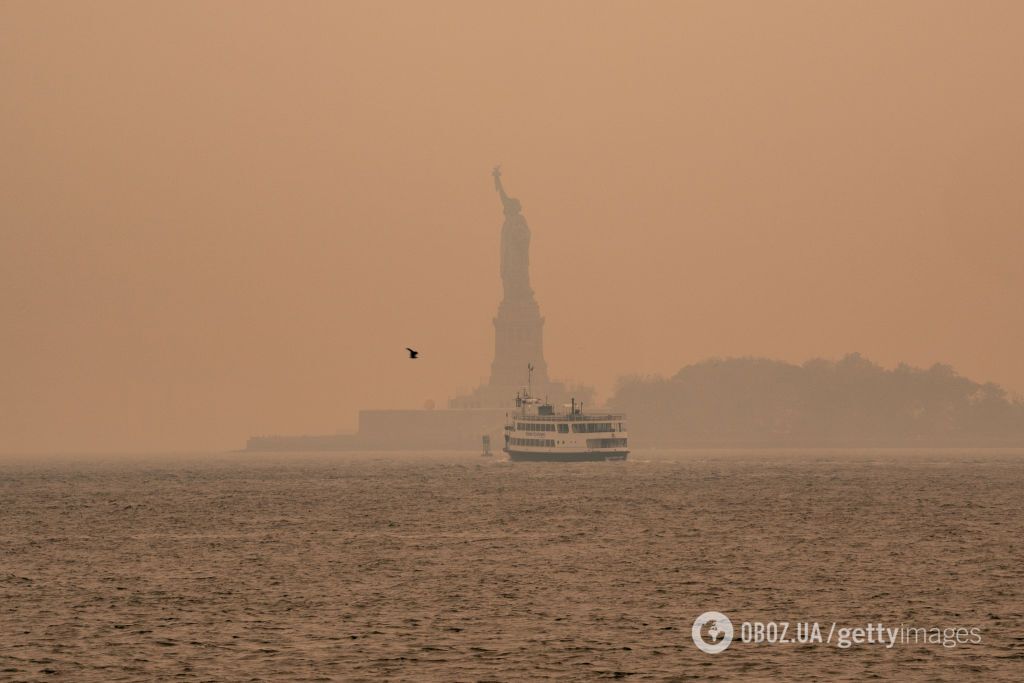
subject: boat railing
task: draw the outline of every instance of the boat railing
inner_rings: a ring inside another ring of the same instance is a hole
[[[522,419],[539,422],[556,422],[579,421],[625,421],[626,414],[571,414],[541,415],[523,414],[517,412],[513,416],[518,419]]]

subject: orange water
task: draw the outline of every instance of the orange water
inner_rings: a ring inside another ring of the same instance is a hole
[[[625,463],[506,463],[468,454],[230,455],[0,460],[0,680],[337,680],[370,679],[517,680],[551,678],[853,680],[871,679],[1016,681],[1024,674],[1024,451],[640,452]],[[981,628],[982,643],[945,648],[939,644],[853,647],[739,643],[741,621],[774,621]],[[722,654],[697,651],[689,634],[694,617],[708,609],[726,613],[736,626],[736,641]]]

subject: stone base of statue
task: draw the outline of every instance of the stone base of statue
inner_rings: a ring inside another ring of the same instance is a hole
[[[490,384],[506,386],[525,386],[530,378],[528,368],[532,366],[532,382],[539,387],[549,382],[547,367],[543,352],[543,331],[544,319],[536,302],[531,298],[527,300],[515,301],[504,300],[499,306],[497,315],[493,320],[495,331],[495,349],[490,376]]]
[[[528,388],[532,396],[547,400],[556,405],[567,403],[573,398],[591,405],[594,393],[592,388],[578,385],[571,386],[550,379],[543,349],[543,329],[545,321],[531,292],[528,297],[513,299],[507,298],[500,303],[497,314],[493,320],[495,345],[489,381],[469,393],[450,400],[449,407],[453,409],[494,410],[514,407],[516,393],[524,394]]]

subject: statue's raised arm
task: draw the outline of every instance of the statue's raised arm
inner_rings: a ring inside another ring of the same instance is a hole
[[[492,175],[494,179],[495,188],[498,192],[503,205],[504,211],[507,215],[513,215],[518,214],[521,210],[521,205],[518,199],[510,198],[505,191],[501,179],[501,168],[499,164],[492,171]]]
[[[503,202],[508,198],[504,190],[501,179],[501,166],[499,164],[493,168],[492,173],[494,180],[495,188],[498,192]]]

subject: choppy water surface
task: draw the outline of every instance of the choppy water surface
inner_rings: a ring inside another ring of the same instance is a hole
[[[629,463],[507,464],[465,454],[216,455],[211,457],[0,459],[0,680],[517,680],[547,678],[864,680],[874,678],[1013,681],[1024,680],[1024,453],[979,451],[745,452],[636,452]],[[885,646],[771,645],[738,642],[740,622],[754,620],[941,627],[980,627],[983,643],[949,648],[934,644]],[[707,610],[726,612],[737,627],[737,640],[721,655],[698,652],[689,634],[695,616]]]

